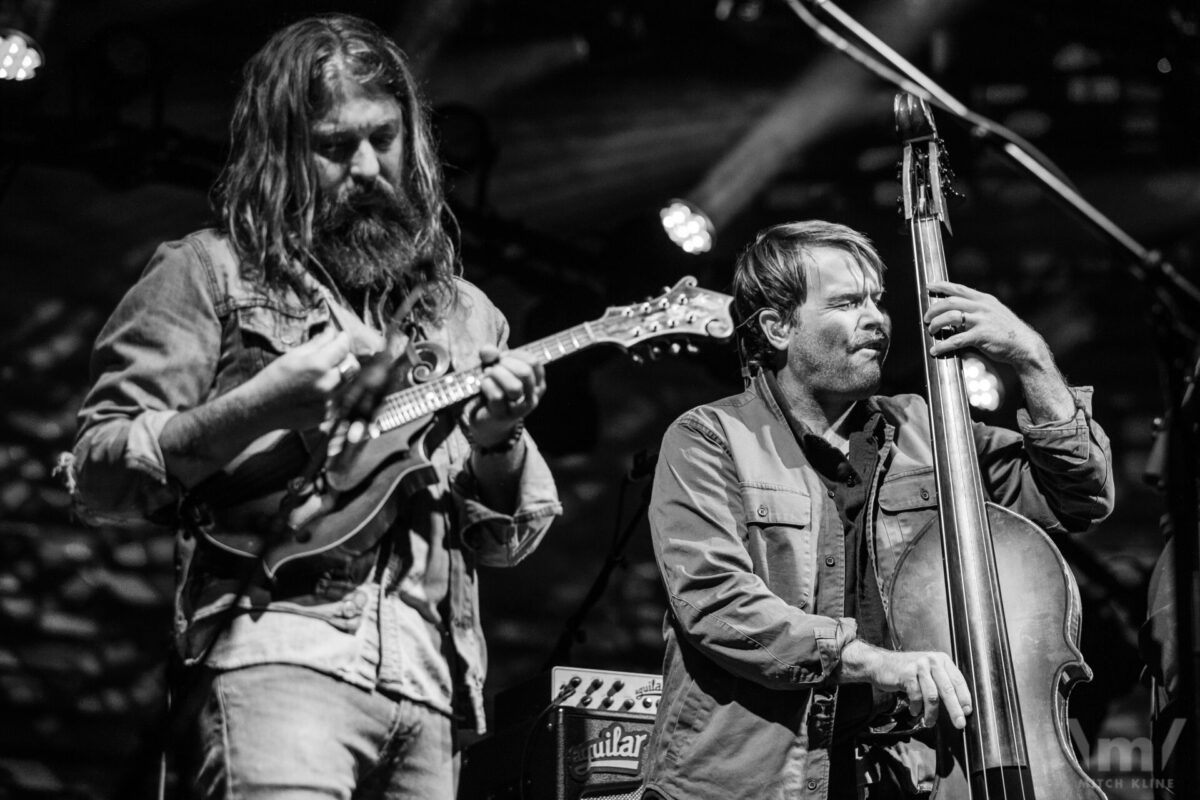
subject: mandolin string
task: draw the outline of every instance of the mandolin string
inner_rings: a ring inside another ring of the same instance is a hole
[[[435,412],[478,394],[483,374],[481,366],[466,371],[452,374],[432,383],[413,386],[388,396],[378,416],[380,430],[385,431]],[[545,364],[582,350],[600,341],[593,332],[589,324],[585,323],[514,349],[532,356],[540,364]]]
[[[633,336],[641,335],[643,324],[647,333],[643,340],[666,334],[697,334],[691,308],[686,313],[685,326],[678,327],[672,313],[665,314],[669,319],[658,328],[648,319],[682,307],[684,299],[677,304],[664,297],[644,303],[637,312],[632,305],[625,307],[625,313],[615,313],[614,309],[600,319],[584,323],[514,349],[533,357],[538,364],[545,364],[605,341],[621,343],[617,334],[629,331],[631,321],[635,321]],[[478,367],[464,372],[451,374],[431,383],[416,385],[391,394],[383,402],[375,423],[379,432],[384,432],[450,406],[479,392],[483,369]]]

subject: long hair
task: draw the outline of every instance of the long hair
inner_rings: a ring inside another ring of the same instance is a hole
[[[213,190],[213,204],[223,227],[247,269],[267,283],[276,284],[293,278],[297,266],[313,262],[313,235],[317,187],[309,127],[334,105],[338,81],[348,77],[367,90],[385,93],[396,100],[404,113],[404,187],[418,219],[413,243],[414,263],[401,286],[410,291],[419,286],[425,290],[417,309],[425,318],[436,318],[454,298],[454,277],[459,271],[453,242],[443,223],[453,224],[453,217],[444,200],[441,174],[429,125],[428,112],[402,51],[376,25],[349,15],[328,15],[301,20],[277,32],[246,64],[231,123],[231,151]]]
[[[772,309],[788,320],[807,297],[806,264],[810,261],[812,248],[826,247],[844,251],[851,255],[860,268],[882,280],[885,266],[869,239],[863,234],[843,225],[817,220],[778,224],[762,230],[738,257],[733,282],[733,312],[737,325],[739,354],[742,360],[744,378],[759,367],[771,366],[777,355],[758,322],[762,310]]]

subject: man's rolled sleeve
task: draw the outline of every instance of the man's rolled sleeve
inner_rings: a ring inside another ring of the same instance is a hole
[[[179,486],[166,474],[165,461],[158,440],[164,425],[179,412],[172,410],[143,412],[132,419],[115,418],[87,430],[76,444],[71,462],[75,507],[81,518],[93,524],[135,524],[141,521],[158,519],[176,507],[180,497]]]
[[[842,653],[846,645],[857,638],[857,622],[852,618],[845,617],[836,619],[836,623],[833,627],[825,626],[816,628],[817,647],[821,665],[821,680],[827,680],[836,675],[840,672]]]
[[[746,531],[738,477],[721,435],[694,415],[687,415],[667,430],[655,478],[650,516],[653,545],[674,617],[690,643],[730,673],[774,689],[795,689],[828,681],[839,667],[843,647],[856,636],[855,621],[807,613],[778,597],[754,570],[752,558],[742,542]]]
[[[1033,425],[1026,409],[1018,410],[1018,426],[1037,483],[1066,530],[1081,530],[1106,518],[1112,512],[1115,496],[1109,438],[1092,417],[1092,387],[1071,388],[1076,405],[1075,414],[1069,419]]]
[[[515,565],[528,556],[540,543],[553,520],[562,510],[550,468],[529,434],[523,433],[525,454],[518,480],[518,499],[516,511],[511,514],[501,513],[482,502],[476,481],[468,464],[450,485],[461,522],[461,534],[464,545],[475,552],[481,564],[501,567]]]
[[[155,254],[141,279],[122,299],[98,337],[92,358],[93,387],[79,412],[79,430],[73,450],[74,503],[83,520],[128,525],[146,521],[164,524],[177,505],[180,489],[168,474],[159,439],[164,426],[181,410],[194,408],[204,401],[213,381],[220,344],[220,324],[214,304],[211,271],[193,240],[164,244]]]

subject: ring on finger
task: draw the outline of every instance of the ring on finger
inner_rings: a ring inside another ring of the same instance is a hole
[[[353,353],[349,353],[336,367],[339,376],[343,381],[350,375],[358,371],[360,365],[358,360]]]
[[[967,323],[965,311],[960,310],[960,317],[959,328],[965,328]]]

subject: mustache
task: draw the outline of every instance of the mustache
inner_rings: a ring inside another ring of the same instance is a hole
[[[347,230],[364,221],[372,221],[383,224],[396,223],[407,229],[412,228],[414,212],[405,198],[381,177],[368,184],[352,184],[342,187],[337,193],[318,198],[313,217],[314,229],[328,233]]]
[[[851,348],[854,352],[868,348],[877,349],[883,352],[887,352],[890,347],[890,336],[884,333],[878,335],[866,338],[861,341],[854,343]]]
[[[318,202],[317,213],[318,222],[326,225],[343,223],[349,220],[364,216],[395,220],[403,219],[403,205],[394,188],[381,179],[376,179],[373,183],[365,185],[351,184],[333,196],[323,198]]]

